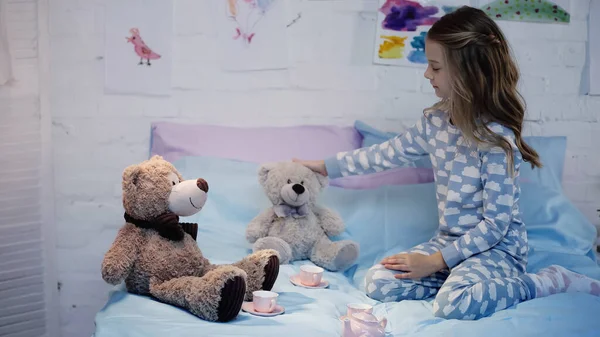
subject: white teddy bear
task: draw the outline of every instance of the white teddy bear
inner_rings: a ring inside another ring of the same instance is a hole
[[[343,240],[334,242],[329,238],[342,234],[345,229],[344,223],[341,217],[329,209],[315,204],[318,196],[328,183],[327,178],[311,170],[300,164],[291,162],[281,162],[262,165],[259,171],[259,181],[273,205],[254,218],[249,224],[246,231],[246,239],[253,244],[253,251],[258,251],[264,249],[273,249],[278,251],[280,255],[280,263],[285,264],[296,260],[309,259],[315,264],[331,271],[342,271],[354,264],[359,254],[359,246],[355,241]]]

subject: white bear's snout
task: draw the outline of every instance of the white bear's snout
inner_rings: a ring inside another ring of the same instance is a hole
[[[299,184],[287,184],[282,187],[281,192],[281,197],[285,203],[291,206],[301,206],[307,203],[309,200],[310,193],[303,185]]]
[[[195,180],[187,180],[173,186],[169,199],[169,207],[170,211],[180,216],[190,216],[200,211],[206,203],[208,188],[208,183],[202,178]]]
[[[305,191],[305,187],[300,184],[294,184],[292,187],[292,189],[295,193],[299,195],[304,193]]]

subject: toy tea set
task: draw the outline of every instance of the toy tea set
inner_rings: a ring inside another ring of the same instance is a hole
[[[371,305],[360,303],[349,303],[347,306],[347,314],[339,318],[343,323],[343,330],[342,337],[362,337],[364,336],[369,337],[381,337],[385,336],[385,330],[387,323],[387,318],[378,319],[372,312],[373,307]]]
[[[242,305],[242,310],[255,315],[269,317],[278,315],[284,313],[285,310],[282,306],[277,304],[277,299],[279,295],[275,292],[271,291],[260,290],[253,292],[253,302],[244,302]],[[329,282],[322,279],[324,269],[318,266],[306,265],[302,265],[299,273],[290,277],[290,282],[295,285],[298,286],[311,289],[319,289],[329,287]]]
[[[385,330],[387,323],[387,318],[378,319],[372,312],[374,308],[370,305],[362,303],[348,303],[346,314],[339,318],[343,324],[342,337],[381,337],[385,336]],[[253,302],[244,302],[241,309],[247,312],[259,316],[269,317],[282,314],[285,310],[282,306],[277,304],[277,299],[279,295],[275,292],[260,290],[253,293]],[[317,266],[307,265],[302,265],[299,273],[290,277],[290,282],[297,286],[312,289],[328,288],[329,282],[323,279],[323,268]]]

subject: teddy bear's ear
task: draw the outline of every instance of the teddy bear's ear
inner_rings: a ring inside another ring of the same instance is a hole
[[[261,165],[258,172],[259,180],[259,181],[261,185],[265,183],[268,177],[269,172],[275,167],[275,163],[266,163]]]
[[[138,181],[138,179],[143,170],[142,169],[139,165],[131,165],[126,168],[123,173],[123,183],[126,184],[130,184],[137,185]]]
[[[327,177],[322,175],[319,173],[314,172],[315,175],[321,187],[321,188],[325,188],[328,184],[328,179]]]
[[[163,157],[159,155],[155,155],[150,158],[151,162],[153,160],[163,160]]]

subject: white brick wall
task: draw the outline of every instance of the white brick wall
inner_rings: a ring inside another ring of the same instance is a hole
[[[359,118],[378,127],[397,130],[417,119],[424,107],[435,101],[432,91],[420,72],[413,69],[373,66],[371,59],[375,31],[376,0],[315,1],[292,0],[288,15],[290,23],[301,12],[301,18],[289,28],[293,69],[248,73],[223,73],[218,70],[216,32],[212,25],[209,2],[204,0],[175,0],[173,95],[169,98],[146,98],[131,96],[108,96],[103,94],[103,8],[101,0],[53,0],[50,7],[51,65],[51,106],[53,125],[59,268],[62,325],[64,337],[91,335],[94,315],[105,303],[108,288],[100,278],[100,261],[123,221],[120,194],[120,174],[127,165],[146,159],[148,151],[150,122],[157,120],[227,124],[249,126],[329,123],[347,126]],[[571,8],[574,18],[570,25],[545,25],[502,22],[502,26],[514,48],[523,74],[523,93],[529,104],[528,133],[540,135],[567,135],[569,139],[565,177],[565,192],[594,223],[599,223],[594,210],[600,206],[600,155],[586,136],[597,139],[600,132],[600,97],[592,98],[578,95],[587,35],[588,0],[573,0]]]

